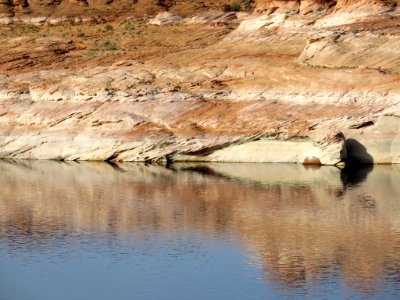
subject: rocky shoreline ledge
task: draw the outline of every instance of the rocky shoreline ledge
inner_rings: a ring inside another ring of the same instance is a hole
[[[396,2],[380,1],[369,2],[339,1],[333,5],[330,1],[255,1],[248,10],[240,12],[223,12],[221,0],[216,7],[205,7],[195,12],[178,4],[165,8],[154,6],[154,12],[141,13],[139,8],[144,9],[139,0],[133,17],[128,10],[110,15],[108,20],[91,19],[87,22],[79,22],[93,16],[95,10],[87,10],[88,4],[80,10],[53,11],[51,17],[63,12],[62,22],[52,24],[48,15],[43,22],[32,22],[32,16],[46,15],[40,10],[30,13],[7,6],[6,10],[12,20],[0,26],[0,158],[17,159],[151,161],[288,162],[333,165],[346,158],[365,163],[400,163],[400,16]],[[29,22],[20,22],[24,12],[31,17]]]

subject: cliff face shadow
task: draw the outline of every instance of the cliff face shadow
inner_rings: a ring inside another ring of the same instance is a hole
[[[339,197],[343,196],[346,191],[347,187],[353,187],[358,185],[366,180],[368,175],[373,169],[373,157],[368,152],[365,146],[355,139],[350,138],[344,140],[343,146],[340,155],[340,159],[345,163],[345,167],[340,171],[340,178],[343,186],[341,190],[337,192],[337,196]]]
[[[372,156],[368,153],[366,148],[365,146],[355,139],[349,138],[351,139],[346,139],[343,144],[342,151],[341,149],[340,156],[341,160],[347,164],[347,165],[351,165],[355,166],[361,164],[373,164],[374,161]]]

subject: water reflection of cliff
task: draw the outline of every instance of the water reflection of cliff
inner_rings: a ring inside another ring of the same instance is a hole
[[[382,278],[388,278],[392,281],[400,281],[397,268],[400,263],[400,205],[399,201],[400,189],[400,168],[391,166],[376,167],[355,184],[349,184],[342,178],[352,176],[334,168],[307,169],[301,166],[274,164],[239,164],[177,165],[170,169],[149,165],[125,164],[114,166],[102,163],[10,162],[0,161],[1,196],[0,201],[0,239],[14,250],[30,247],[47,247],[73,232],[85,235],[113,235],[117,238],[127,234],[144,235],[150,231],[162,235],[174,234],[177,230],[189,234],[194,231],[206,237],[217,238],[226,234],[233,234],[249,252],[249,258],[261,267],[267,280],[271,280],[284,288],[301,288],[339,276],[350,288],[365,292],[378,288]]]

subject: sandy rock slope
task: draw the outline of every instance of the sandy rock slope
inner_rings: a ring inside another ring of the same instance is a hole
[[[163,6],[148,16],[115,16],[111,21],[91,19],[79,10],[68,22],[57,12],[61,19],[48,25],[32,25],[32,14],[29,24],[18,24],[13,18],[23,15],[23,10],[10,9],[3,4],[3,23],[12,23],[1,27],[0,68],[0,157],[28,159],[156,161],[212,161],[289,162],[334,164],[343,159],[355,159],[363,162],[400,163],[400,30],[396,2],[379,2],[359,4],[351,1],[338,1],[336,5],[327,1],[257,1],[252,4],[256,12],[222,12],[223,1],[211,10],[190,11],[188,7],[172,6],[167,14]],[[73,4],[86,9],[85,1]]]

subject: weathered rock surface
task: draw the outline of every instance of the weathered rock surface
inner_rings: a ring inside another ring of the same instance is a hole
[[[173,14],[169,12],[164,12],[157,14],[157,16],[152,19],[149,20],[149,23],[155,25],[161,25],[172,24],[180,22],[182,19],[182,17]]]
[[[0,52],[0,157],[32,159],[142,161],[210,161],[289,162],[335,164],[345,159],[371,163],[400,163],[400,101],[399,18],[395,13],[395,3],[381,2],[380,6],[389,9],[368,10],[369,14],[358,15],[364,6],[353,3],[321,1],[296,2],[284,1],[255,2],[260,14],[211,11],[180,17],[175,6],[167,7],[171,11],[150,19],[115,22],[108,25],[72,25],[64,32],[65,25],[31,28],[12,26],[18,37],[5,33]],[[325,21],[344,11],[352,16],[352,21],[334,25]]]
[[[378,33],[374,34],[364,31],[358,33],[336,32],[324,32],[324,35],[311,36],[308,41],[308,44],[300,56],[300,61],[312,66],[335,68],[367,68],[380,70],[382,71],[400,73],[400,37],[399,33],[382,35]]]

